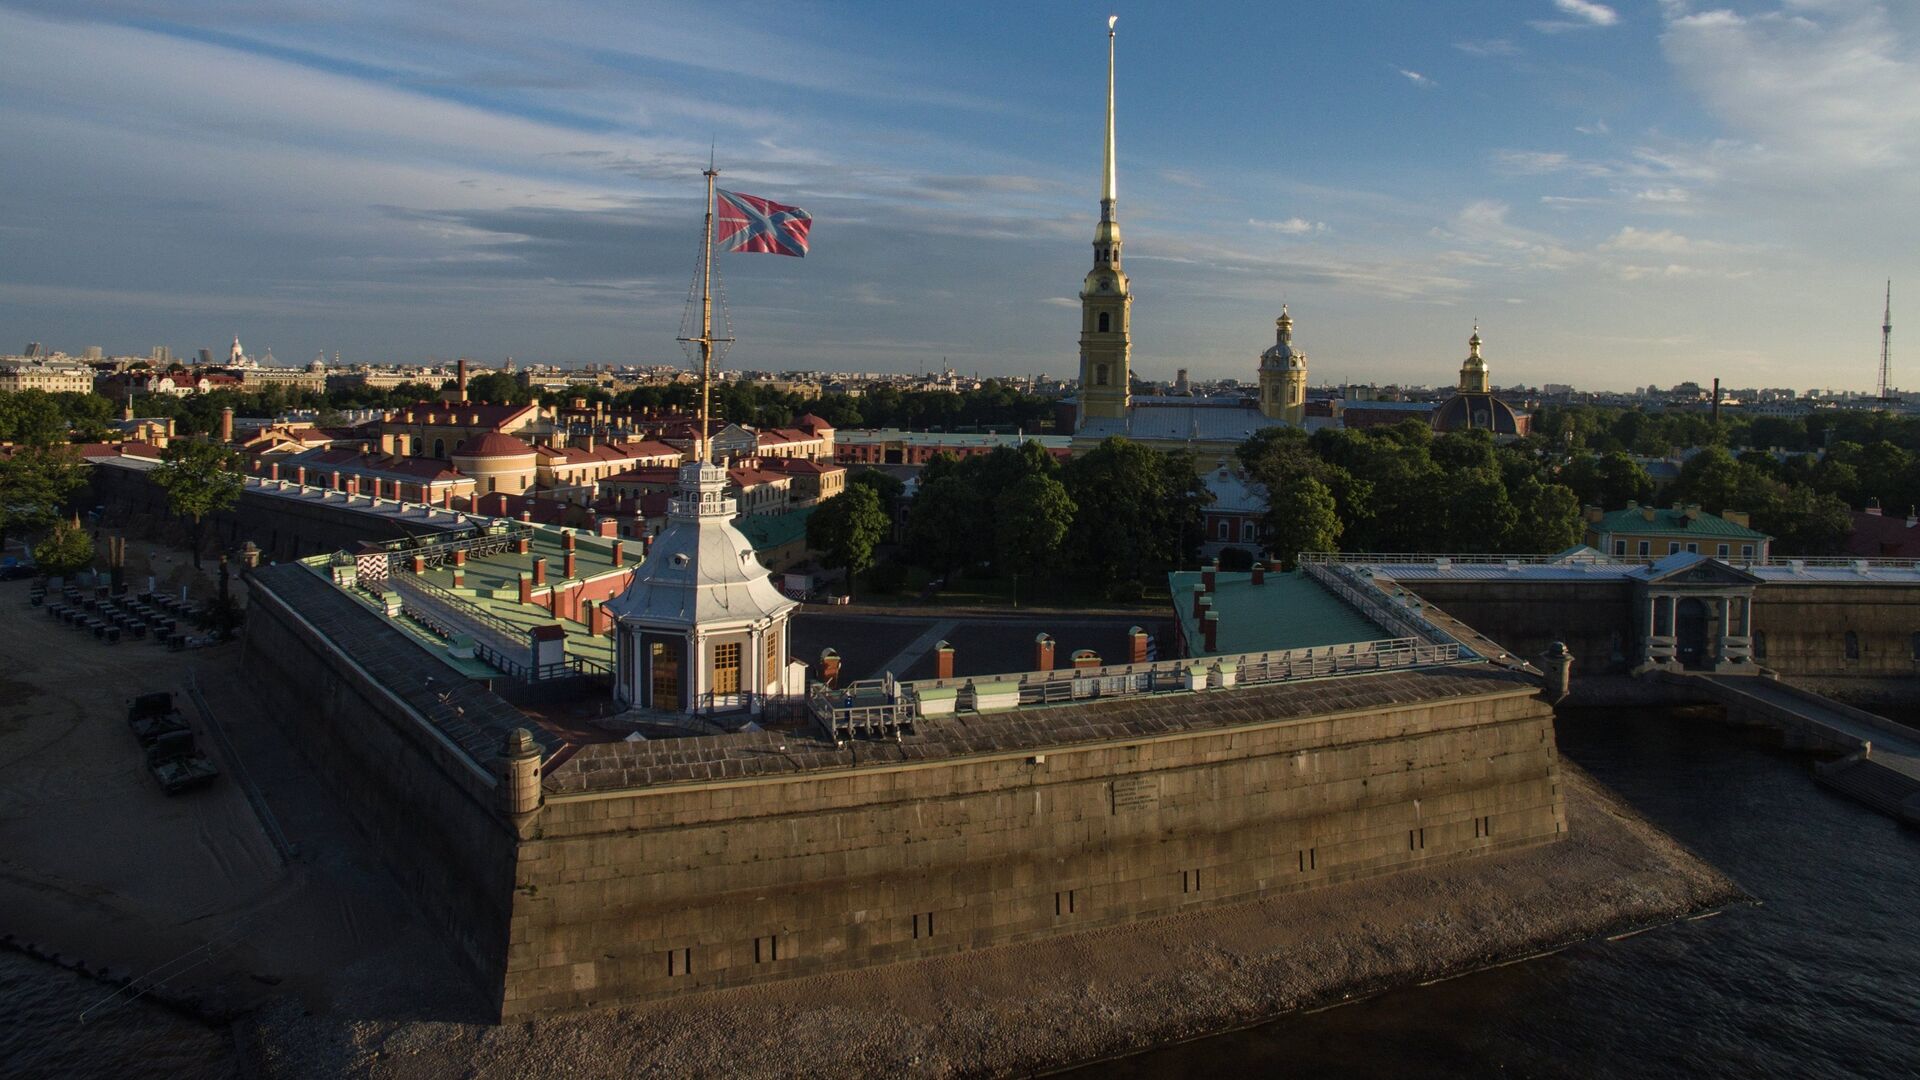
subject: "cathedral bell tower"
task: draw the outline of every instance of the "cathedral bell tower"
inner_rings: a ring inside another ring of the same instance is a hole
[[[1482,342],[1476,322],[1472,336],[1469,340],[1470,355],[1463,363],[1460,374],[1459,393],[1489,394],[1490,379],[1487,361],[1481,356]]]
[[[1079,423],[1101,418],[1124,419],[1130,404],[1130,292],[1128,278],[1122,268],[1122,242],[1116,208],[1117,200],[1114,128],[1114,24],[1118,17],[1110,17],[1105,150],[1101,215],[1094,242],[1094,265],[1083,281],[1080,355]]]
[[[1308,365],[1306,353],[1294,350],[1292,343],[1292,321],[1284,304],[1282,312],[1276,322],[1276,344],[1261,354],[1258,374],[1260,411],[1265,417],[1282,420],[1293,426],[1303,426]]]

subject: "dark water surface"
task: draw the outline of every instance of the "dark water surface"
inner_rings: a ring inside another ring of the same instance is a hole
[[[0,951],[0,1075],[10,1080],[38,1080],[42,1078],[108,1078],[132,1080],[235,1076],[232,1037],[224,1026],[210,1026],[143,1000],[115,1007],[98,1007],[115,993],[111,987],[47,963],[9,951]],[[79,1023],[78,1016],[89,1009],[96,1010],[86,1024]]]
[[[1414,1077],[1920,1077],[1920,834],[1814,785],[1805,757],[1770,748],[1760,737],[1676,714],[1606,710],[1564,717],[1558,726],[1561,752],[1734,879],[1762,903],[1618,940],[1577,946],[1559,954],[1083,1069],[1087,1076],[1216,1078],[1250,1073]]]

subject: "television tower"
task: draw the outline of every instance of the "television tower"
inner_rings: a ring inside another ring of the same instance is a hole
[[[1890,379],[1890,344],[1891,336],[1890,279],[1887,285],[1886,302],[1883,318],[1883,330],[1882,353],[1880,360],[1878,396],[1881,401],[1891,400],[1889,387]]]

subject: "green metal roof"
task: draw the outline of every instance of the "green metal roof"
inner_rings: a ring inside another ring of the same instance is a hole
[[[804,539],[808,520],[817,508],[816,504],[777,514],[765,515],[751,515],[735,519],[734,524],[747,538],[755,551],[765,551]]]
[[[1262,584],[1253,585],[1250,572],[1220,572],[1212,596],[1212,610],[1219,613],[1216,650],[1204,650],[1204,636],[1193,613],[1193,587],[1203,581],[1200,571],[1184,571],[1168,574],[1175,612],[1193,655],[1213,655],[1285,650],[1379,640],[1395,635],[1377,626],[1299,570],[1291,572],[1268,571]]]
[[[1644,513],[1647,508],[1636,507],[1606,513],[1599,522],[1589,522],[1588,526],[1595,532],[1628,535],[1691,535],[1759,540],[1768,539],[1766,535],[1750,528],[1734,524],[1717,515],[1699,511],[1697,517],[1689,519],[1683,510],[1653,508],[1651,522]]]

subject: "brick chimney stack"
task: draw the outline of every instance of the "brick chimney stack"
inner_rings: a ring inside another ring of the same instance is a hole
[[[935,656],[936,660],[935,677],[944,680],[953,678],[955,650],[949,642],[942,640],[935,646]]]
[[[576,575],[576,552],[570,549],[563,552],[563,580],[573,580]]]
[[[822,649],[819,659],[819,681],[828,687],[832,687],[839,677],[841,665],[841,659],[837,651],[831,648]]]
[[[534,587],[544,586],[547,582],[547,559],[543,557],[535,557],[532,563],[532,583]]]
[[[1266,570],[1263,562],[1257,561],[1252,564],[1251,573],[1251,583],[1256,586],[1264,585]]]
[[[1055,640],[1045,633],[1039,633],[1034,640],[1034,670],[1041,672],[1050,672],[1054,669],[1055,657]]]
[[[464,402],[468,401],[468,362],[463,356],[457,363],[456,389],[459,401]]]
[[[220,425],[220,441],[225,444],[231,444],[234,439],[234,410],[230,406],[222,409]]]
[[[1203,620],[1205,650],[1210,653],[1217,652],[1217,635],[1219,619],[1218,612],[1208,611]]]
[[[1193,587],[1193,614],[1196,619],[1202,616],[1204,612],[1204,606],[1207,602],[1205,594],[1206,590],[1204,585],[1196,583]]]
[[[1128,630],[1129,650],[1129,663],[1138,664],[1147,662],[1148,648],[1150,637],[1140,626],[1133,626]]]
[[[611,562],[614,567],[621,567],[624,563],[624,542],[616,538],[611,545]]]
[[[533,584],[532,577],[529,573],[521,572],[518,579],[518,602],[523,605],[530,604],[532,600],[532,592]]]
[[[1102,661],[1099,655],[1091,650],[1078,650],[1071,656],[1074,669],[1094,669],[1102,666]]]

